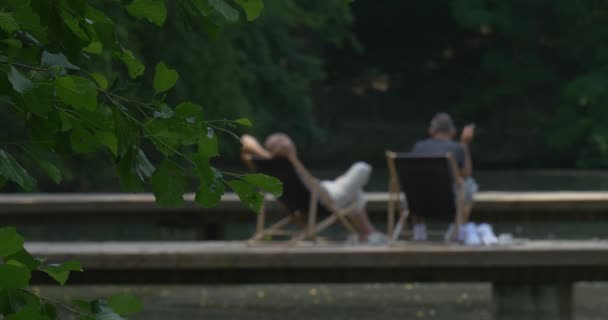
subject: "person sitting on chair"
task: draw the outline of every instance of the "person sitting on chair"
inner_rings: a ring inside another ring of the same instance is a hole
[[[354,210],[347,215],[358,233],[358,239],[349,239],[349,241],[378,245],[387,243],[387,237],[383,234],[377,231],[370,222],[365,209],[366,203],[363,190],[363,186],[368,182],[371,171],[371,166],[363,162],[357,162],[351,166],[347,172],[334,180],[327,180],[321,181],[322,189],[338,209],[344,209],[350,206],[354,206]],[[289,136],[283,133],[275,133],[268,136],[263,146],[259,143],[257,139],[250,135],[243,135],[241,139],[243,155],[250,155],[266,159],[278,157],[284,157],[299,162],[295,145]]]
[[[429,138],[419,141],[413,146],[412,153],[417,154],[442,154],[451,153],[460,168],[460,174],[464,181],[463,185],[465,202],[464,211],[464,223],[456,236],[457,241],[469,245],[489,245],[496,244],[498,241],[490,225],[486,223],[476,224],[469,221],[473,203],[474,195],[477,191],[478,187],[472,176],[472,161],[469,148],[474,136],[474,124],[469,124],[463,128],[460,138],[460,142],[453,141],[456,134],[456,128],[450,115],[446,113],[438,113],[432,118],[429,129]],[[415,213],[413,213],[413,240],[426,240],[426,226],[420,218],[415,217]],[[453,239],[454,227],[455,226],[451,225],[445,235],[445,240]]]

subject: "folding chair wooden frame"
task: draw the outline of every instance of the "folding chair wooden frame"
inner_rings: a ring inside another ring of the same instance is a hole
[[[427,160],[431,160],[445,159],[445,164],[451,177],[447,176],[453,181],[455,194],[453,197],[455,212],[454,220],[455,226],[455,231],[451,240],[454,240],[464,220],[464,208],[465,204],[464,193],[464,182],[460,175],[458,166],[452,155],[448,153],[442,156],[423,156],[406,153],[396,153],[391,151],[387,151],[386,156],[389,173],[389,182],[388,186],[389,194],[387,214],[388,214],[387,221],[389,240],[393,241],[397,240],[406,224],[410,211],[407,198],[407,194],[402,195],[402,182],[410,183],[402,180],[401,181],[397,161],[408,159],[416,159],[422,161]],[[395,225],[395,210],[400,209],[400,217]]]
[[[267,227],[267,197],[265,197],[261,212],[257,215],[256,231],[249,241],[251,243],[260,242],[270,236],[285,236],[290,238],[288,243],[293,244],[303,240],[318,240],[317,235],[338,220],[351,234],[356,232],[346,215],[355,209],[356,204],[343,209],[337,209],[334,205],[332,200],[322,186],[319,180],[310,174],[303,164],[296,159],[279,158],[275,159],[258,159],[247,155],[242,157],[248,167],[255,171],[273,176],[283,181],[285,187],[289,183],[297,188],[284,188],[284,195],[276,200],[288,212],[288,216],[276,221]],[[292,172],[288,173],[272,169],[259,167],[264,162],[273,162],[277,164],[289,162],[289,168],[282,168]],[[296,205],[289,203],[289,199],[294,199],[300,197],[308,197],[308,203]],[[319,211],[327,211],[328,216],[318,222]],[[284,229],[291,224],[295,224],[300,230],[296,231]],[[295,192],[303,194],[287,194],[291,192]]]

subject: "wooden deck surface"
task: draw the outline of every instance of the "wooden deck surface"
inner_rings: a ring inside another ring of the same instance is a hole
[[[608,241],[523,241],[515,244],[486,247],[471,247],[452,244],[429,244],[398,242],[390,246],[373,247],[369,246],[351,246],[338,243],[328,244],[318,244],[306,243],[295,246],[288,246],[277,244],[248,245],[239,241],[219,241],[217,242],[107,242],[27,243],[27,249],[35,255],[47,257],[51,261],[61,261],[76,258],[84,264],[97,268],[184,268],[237,268],[260,267],[270,268],[291,267],[354,267],[455,266],[556,266],[599,265],[608,266]]]
[[[608,241],[526,241],[521,243],[490,247],[472,247],[442,244],[416,244],[401,242],[385,247],[349,246],[341,244],[303,244],[292,247],[273,245],[250,246],[242,242],[113,242],[27,243],[26,247],[33,255],[47,258],[50,263],[74,259],[81,262],[86,272],[74,274],[76,283],[256,283],[279,282],[324,282],[449,281],[537,282],[608,281]]]
[[[21,213],[37,213],[42,210],[49,213],[78,211],[84,214],[100,210],[147,211],[168,211],[155,205],[153,194],[96,193],[98,194],[4,194],[0,195],[0,214]],[[604,210],[608,212],[608,192],[601,191],[577,192],[490,192],[478,192],[475,201],[475,209],[482,211],[522,210],[542,208],[554,210],[568,210],[574,208],[581,210]],[[222,201],[217,208],[204,209],[208,211],[241,212],[246,210],[235,194],[229,193],[222,197]],[[382,192],[372,192],[366,194],[369,210],[375,212],[385,211],[389,194]],[[195,202],[193,194],[187,194],[185,206],[171,210],[194,211],[203,211]],[[270,202],[274,202],[271,196],[269,198]]]
[[[201,239],[221,240],[224,226],[231,223],[255,223],[255,214],[243,206],[236,195],[231,193],[224,195],[219,205],[213,208],[201,208],[194,200],[194,195],[188,193],[185,197],[185,206],[170,209],[157,207],[152,194],[103,194],[0,194],[0,221],[5,224],[21,225],[32,224],[44,225],[59,224],[114,224],[118,223],[151,224],[180,227],[180,228],[197,226],[216,231],[203,233],[217,236],[203,235]],[[473,211],[473,219],[481,221],[497,222],[509,220],[514,221],[595,221],[608,219],[608,192],[481,192],[477,195]],[[386,221],[388,193],[367,193],[367,209],[371,217],[376,223]],[[272,219],[284,214],[283,208],[269,195],[267,209]]]

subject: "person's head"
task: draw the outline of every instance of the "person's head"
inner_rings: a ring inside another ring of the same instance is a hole
[[[295,145],[291,139],[287,134],[283,133],[275,133],[269,136],[268,136],[265,142],[265,148],[271,153],[273,157],[288,157],[296,155],[296,149]]]
[[[453,121],[450,115],[444,112],[440,112],[435,115],[432,119],[430,124],[429,131],[430,136],[434,138],[450,138],[450,139],[454,137],[456,133],[456,129]]]

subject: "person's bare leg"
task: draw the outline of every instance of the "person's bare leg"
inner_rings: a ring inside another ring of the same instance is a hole
[[[463,223],[467,223],[470,222],[470,218],[472,210],[473,204],[471,203],[465,203],[463,210]]]
[[[367,236],[371,234],[376,231],[376,230],[371,223],[365,209],[361,209],[360,211],[349,214],[348,217],[351,222],[359,234],[360,241],[367,241]]]
[[[424,218],[416,215],[416,214],[412,212],[411,214],[412,230],[411,239],[415,241],[425,241],[428,239],[427,228],[426,223]]]

